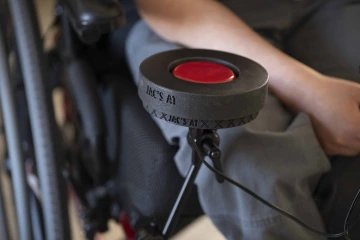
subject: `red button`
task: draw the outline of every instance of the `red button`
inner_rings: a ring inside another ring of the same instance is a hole
[[[223,65],[217,63],[204,61],[194,61],[190,62],[183,63],[174,68],[172,72],[173,75],[178,78],[186,81],[207,84],[213,84],[224,83],[229,82],[235,79],[236,77],[235,73],[229,68]]]

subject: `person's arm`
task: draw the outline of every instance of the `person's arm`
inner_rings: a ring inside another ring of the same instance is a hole
[[[248,57],[264,66],[270,74],[269,86],[271,90],[284,102],[291,108],[308,113],[311,117],[321,143],[327,153],[332,154],[353,155],[360,152],[360,115],[359,111],[360,95],[360,89],[359,85],[324,76],[280,51],[265,41],[227,8],[214,0],[183,0],[179,1],[165,0],[136,0],[140,14],[150,27],[159,35],[166,40],[180,44],[190,48],[201,48],[225,51]],[[337,100],[330,95],[336,94]],[[339,95],[339,91],[344,95]]]
[[[264,40],[244,23],[234,14],[229,10],[216,1],[210,0],[183,0],[179,1],[159,0],[137,0],[140,13],[144,19],[156,33],[165,39],[171,42],[175,42],[188,47],[212,49],[230,52],[247,57],[256,61],[265,67],[271,76],[270,86],[273,91],[289,104],[291,100],[288,95],[298,94],[302,95],[307,93],[296,87],[294,83],[299,79],[304,79],[304,75],[313,75],[317,73],[286,55],[272,46]],[[292,104],[297,107],[297,101]]]

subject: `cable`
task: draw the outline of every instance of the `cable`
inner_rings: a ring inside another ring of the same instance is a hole
[[[350,226],[349,219],[355,206],[358,201],[360,197],[360,189],[356,196],[350,208],[345,221],[344,227],[345,231],[340,233],[329,233],[323,232],[314,228],[303,222],[294,216],[269,202],[239,183],[225,175],[220,171],[212,167],[204,158],[200,150],[195,141],[191,135],[189,135],[192,144],[203,164],[212,172],[221,176],[227,181],[235,186],[239,188],[248,194],[268,207],[288,218],[306,229],[316,234],[329,238],[338,238],[343,236],[347,237],[347,240],[350,240],[347,233],[349,229],[355,225],[353,222]],[[358,215],[355,220],[357,220],[359,216],[359,213]]]
[[[344,225],[344,236],[346,240],[350,240],[349,233],[349,224],[350,218],[355,207],[360,198],[360,190],[359,190],[356,195],[355,198],[352,203],[349,211],[346,217]],[[359,213],[357,217],[356,217],[357,219],[360,213]]]

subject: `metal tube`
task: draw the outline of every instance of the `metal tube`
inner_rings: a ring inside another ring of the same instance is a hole
[[[37,198],[33,192],[30,192],[30,199],[31,212],[32,226],[34,238],[36,240],[44,240],[44,233],[43,229],[44,223],[43,223],[41,207],[39,202]]]
[[[37,22],[34,2],[31,0],[11,0],[8,1],[12,18],[22,73],[25,87],[33,137],[36,163],[42,196],[42,204],[46,234],[45,238],[51,240],[66,240],[70,239],[69,223],[65,183],[60,171],[60,165],[61,161],[57,133],[57,128],[55,120],[50,89],[48,87],[48,74]]]
[[[190,195],[200,168],[202,164],[202,162],[197,153],[193,148],[192,153],[192,164],[188,172],[185,180],[176,201],[168,218],[162,233],[163,237],[169,237],[173,231],[176,225]],[[195,141],[199,144],[203,130],[199,129],[189,129],[189,133]]]
[[[24,160],[22,152],[18,121],[16,115],[14,91],[11,86],[11,83],[9,67],[6,50],[5,38],[2,26],[0,26],[0,96],[6,135],[7,145],[10,159],[13,187],[14,193],[19,236],[21,240],[31,239],[31,226],[29,205],[25,171],[24,164]]]

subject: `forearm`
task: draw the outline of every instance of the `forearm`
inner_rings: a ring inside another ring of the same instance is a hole
[[[216,1],[210,0],[199,0],[195,1],[191,0],[172,1],[166,0],[137,0],[140,8],[140,13],[150,26],[161,36],[167,40],[173,42],[192,48],[202,48],[218,50],[229,52],[244,56],[254,60],[264,66],[269,73],[270,77],[269,85],[272,91],[279,97],[289,105],[297,109],[306,110],[306,99],[307,89],[311,84],[311,78],[318,75],[316,72],[278,50],[264,40],[229,10]]]

